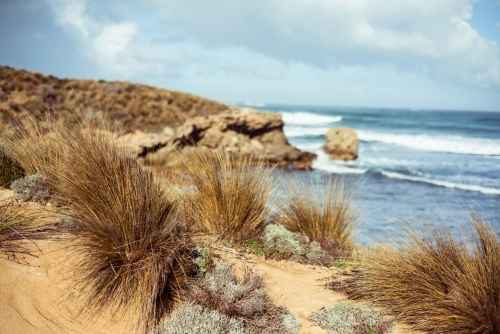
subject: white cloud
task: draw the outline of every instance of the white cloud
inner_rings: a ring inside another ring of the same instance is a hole
[[[377,65],[383,63],[392,63],[403,69],[413,68],[425,64],[429,69],[429,74],[441,79],[475,85],[500,87],[500,48],[479,35],[467,22],[472,16],[474,0],[436,0],[430,1],[408,0],[380,0],[376,1],[360,0],[303,0],[291,2],[287,0],[254,0],[250,2],[237,2],[226,0],[199,1],[193,0],[148,0],[149,6],[161,15],[166,27],[179,26],[185,35],[215,47],[222,45],[235,45],[285,61],[299,61],[323,67],[347,65]]]
[[[137,27],[134,23],[128,22],[116,24],[111,24],[104,26],[99,34],[95,38],[93,41],[93,47],[98,56],[107,62],[116,60],[120,52],[124,52],[129,47],[133,37],[137,34]]]

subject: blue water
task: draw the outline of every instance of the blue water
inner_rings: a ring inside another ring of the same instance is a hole
[[[320,192],[330,176],[343,175],[357,190],[361,198],[359,202],[365,216],[363,225],[356,234],[356,240],[365,245],[386,241],[394,233],[394,223],[403,220],[415,222],[422,216],[445,220],[452,229],[455,224],[464,220],[469,209],[473,208],[500,230],[500,113],[486,112],[424,111],[399,109],[347,108],[275,105],[252,106],[257,109],[281,113],[285,124],[284,130],[291,144],[301,149],[318,154],[318,158],[313,165],[314,171],[290,173],[286,176],[312,180],[318,184]],[[360,139],[359,158],[351,162],[331,161],[321,149],[325,142],[325,134],[330,127],[346,126],[356,130]]]

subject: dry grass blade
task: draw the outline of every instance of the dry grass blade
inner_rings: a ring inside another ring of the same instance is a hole
[[[24,255],[33,255],[33,253],[27,245],[28,243],[34,245],[31,239],[36,238],[39,233],[30,225],[33,219],[25,209],[26,205],[16,203],[16,202],[10,199],[0,201],[0,254],[5,254],[7,259],[18,262],[26,262],[22,260]]]
[[[58,134],[55,130],[54,123],[49,116],[45,116],[42,123],[34,117],[26,117],[22,122],[11,124],[0,124],[0,132],[3,134],[0,138],[0,145],[4,147],[6,153],[20,165],[27,175],[39,173],[48,177],[48,170],[55,165],[62,152],[58,144],[59,140]]]
[[[476,333],[487,334],[500,333],[500,241],[495,231],[476,214],[472,214],[470,226],[461,226],[461,234],[469,237],[460,241],[454,239],[449,229],[443,226],[427,225],[427,231],[423,234],[407,231],[410,241],[402,242],[398,249],[387,250],[370,255],[363,261],[360,271],[353,279],[347,288],[348,294],[351,298],[373,302],[395,316],[400,320],[410,324],[414,329],[431,333],[448,333],[465,334]]]
[[[226,240],[239,241],[260,233],[264,227],[269,216],[269,208],[266,206],[272,186],[272,169],[266,167],[264,163],[260,163],[249,157],[234,157],[225,152],[215,152],[198,150],[185,159],[189,164],[187,168],[187,173],[197,190],[196,194],[190,197],[186,206],[189,213],[200,232]]]
[[[192,262],[189,255],[190,239],[183,230],[183,219],[178,208],[178,202],[167,197],[162,188],[150,172],[142,168],[137,161],[129,157],[112,142],[103,127],[91,130],[83,126],[70,132],[60,127],[61,139],[59,145],[69,158],[61,161],[51,172],[54,176],[56,195],[69,205],[74,214],[75,223],[79,228],[75,229],[76,255],[78,263],[75,267],[76,273],[81,279],[81,286],[86,292],[85,312],[96,316],[105,308],[132,311],[138,314],[137,327],[146,332],[154,326],[166,312],[170,311],[185,287],[187,277],[192,269]]]
[[[303,233],[311,240],[319,242],[324,249],[332,253],[338,253],[336,257],[343,257],[348,256],[352,250],[352,233],[360,221],[360,216],[356,207],[356,201],[354,190],[347,189],[344,181],[341,177],[328,181],[326,192],[322,198],[318,194],[318,190],[313,187],[301,182],[294,184],[291,189],[292,197],[280,207],[280,213],[277,222],[283,225],[290,231]]]
[[[5,150],[0,146],[0,187],[7,187],[14,181],[24,176],[24,171],[18,163],[3,151]]]

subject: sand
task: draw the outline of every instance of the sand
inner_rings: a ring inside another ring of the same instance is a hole
[[[36,246],[29,244],[36,257],[26,256],[22,259],[27,263],[17,263],[0,257],[0,318],[2,322],[0,326],[0,334],[23,333],[29,334],[60,333],[97,333],[138,333],[134,328],[134,316],[103,314],[98,318],[90,320],[77,312],[83,304],[77,290],[72,290],[74,276],[72,272],[72,258],[68,249],[71,245],[66,239],[37,241]],[[219,252],[220,255],[238,268],[249,266],[264,277],[270,296],[277,305],[284,306],[293,314],[301,320],[303,325],[300,333],[327,333],[326,331],[312,324],[308,319],[312,312],[323,307],[327,308],[342,300],[346,300],[346,297],[325,288],[325,280],[341,270],[335,267],[329,268],[301,264],[293,262],[268,260],[254,255],[244,255],[253,262],[243,261],[226,252]],[[398,324],[393,334],[406,334],[411,333]],[[13,193],[0,190],[0,198],[6,198]]]

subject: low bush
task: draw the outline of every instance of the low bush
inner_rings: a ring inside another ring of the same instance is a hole
[[[196,280],[192,284],[188,298],[191,302],[202,306],[210,310],[215,310],[231,318],[238,319],[244,325],[245,333],[254,334],[261,333],[297,333],[300,327],[296,320],[284,309],[273,305],[265,289],[265,285],[262,277],[247,269],[243,273],[243,277],[239,279],[230,265],[226,261],[221,260],[214,269],[203,277]]]
[[[49,187],[47,183],[46,177],[40,174],[36,174],[32,175],[29,175],[12,182],[11,187],[16,197],[23,201],[30,201],[38,203],[44,206],[50,200],[52,195],[52,191]]]
[[[185,159],[186,163],[187,175],[198,191],[195,195],[188,197],[188,202],[186,206],[189,215],[195,223],[199,231],[204,234],[231,241],[241,241],[259,234],[264,227],[269,216],[269,209],[266,205],[269,199],[269,193],[272,187],[271,178],[272,169],[265,167],[263,163],[259,164],[249,157],[234,157],[225,152],[207,152],[198,150]]]
[[[497,233],[476,214],[472,214],[470,225],[458,227],[462,238],[454,238],[449,229],[441,225],[426,224],[421,232],[410,231],[409,225],[404,238],[395,250],[386,249],[382,252],[375,252],[362,261],[357,272],[343,289],[350,298],[372,302],[400,321],[410,324],[414,330],[432,333],[452,333],[456,334],[477,333],[487,334],[500,333],[500,241]]]
[[[300,232],[306,236],[312,241],[318,242],[322,248],[335,258],[350,257],[353,248],[352,235],[353,231],[360,221],[360,217],[356,208],[356,201],[353,190],[348,190],[343,180],[339,179],[332,180],[330,179],[327,185],[326,192],[322,198],[318,194],[318,190],[303,183],[299,183],[293,186],[291,191],[293,196],[281,206],[277,222],[285,227],[292,232]]]
[[[241,322],[234,318],[229,317],[215,310],[210,310],[199,305],[191,303],[189,303],[173,313],[163,321],[162,326],[157,330],[155,334],[185,334],[189,333],[206,334],[212,334],[216,333],[221,334],[246,334],[243,326]]]
[[[383,314],[365,305],[356,304],[347,302],[341,302],[328,309],[322,309],[315,311],[311,314],[310,320],[317,325],[327,330],[329,334],[369,334],[373,333],[380,334],[391,333],[393,326],[392,322],[384,318]]]
[[[319,243],[315,241],[310,241],[308,237],[300,233],[289,232],[284,226],[276,224],[268,224],[265,228],[261,237],[248,239],[244,242],[241,245],[257,255],[264,256],[274,259],[283,260],[289,260],[303,263],[327,266],[331,266],[336,260],[333,256],[323,249]]]
[[[14,181],[24,176],[24,171],[20,165],[17,162],[4,152],[4,151],[0,146],[0,187],[8,187]]]

